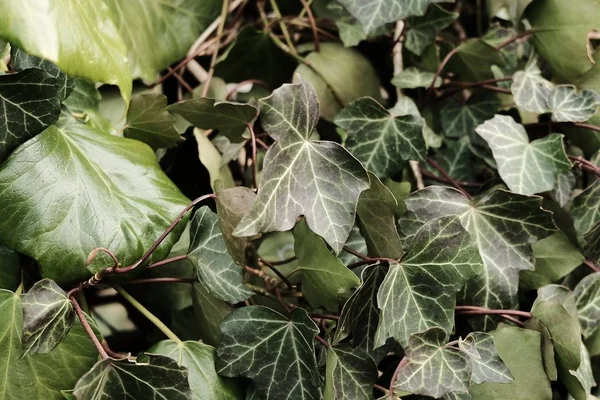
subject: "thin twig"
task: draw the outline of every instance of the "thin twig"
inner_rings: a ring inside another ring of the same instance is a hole
[[[584,261],[584,264],[590,269],[594,272],[600,272],[600,267],[599,267],[589,259],[587,257]]]
[[[270,0],[271,7],[272,7],[275,14],[278,19],[279,25],[288,46],[293,54],[299,54],[295,48],[288,30],[283,20],[282,15],[278,7],[276,0]]]
[[[530,319],[532,316],[530,312],[522,311],[518,310],[498,309],[488,309],[483,307],[475,306],[456,306],[455,311],[460,314],[469,315],[510,315],[522,317]]]
[[[220,16],[220,20],[217,31],[217,41],[216,39],[217,47],[213,53],[207,78],[203,83],[204,84],[201,93],[201,97],[205,97],[208,93],[209,87],[211,82],[219,52],[220,44],[223,34],[225,24],[227,17],[229,5],[229,0],[223,0],[221,13]]]
[[[574,122],[571,124],[577,127],[588,129],[598,132],[600,132],[600,126],[598,126],[590,124],[577,122]]]
[[[428,91],[426,101],[431,98],[435,90],[435,83],[438,79],[442,71],[446,65],[452,57],[452,56],[458,52],[459,47],[456,47],[451,50],[446,56],[440,64],[435,74],[431,84],[428,89]]]
[[[88,322],[83,311],[80,306],[73,293],[69,298],[82,325],[88,336],[90,337],[102,359],[108,359],[109,357],[107,353],[95,334]]]
[[[101,343],[102,346],[106,352],[111,358],[120,359],[133,359],[136,357],[132,357],[131,354],[125,354],[114,351],[110,348],[107,342],[103,340]]]
[[[373,388],[381,392],[385,395],[387,395],[389,392],[389,390],[379,385],[375,384],[374,383]]]
[[[335,320],[335,321],[339,320],[340,317],[336,315],[324,314],[310,314],[310,317],[316,319],[320,319]]]
[[[236,93],[237,93],[240,88],[248,84],[256,84],[264,86],[268,88],[268,84],[264,81],[256,79],[250,79],[239,82],[227,93],[226,100],[231,100]]]
[[[523,32],[501,43],[497,46],[494,49],[499,50],[518,40],[523,38],[528,37],[534,33],[534,30],[527,30]]]
[[[394,41],[395,43],[392,51],[393,53],[393,57],[394,75],[397,75],[402,72],[403,68],[403,63],[402,50],[403,44],[401,39],[406,25],[405,24],[404,20],[401,20],[396,23],[394,37]],[[402,97],[402,89],[398,87],[396,89],[398,98]]]
[[[426,161],[429,164],[434,168],[457,189],[468,199],[472,199],[469,193],[464,190],[457,181],[456,181],[434,160],[428,157]]]
[[[311,27],[313,33],[313,37],[315,49],[316,53],[320,51],[319,36],[316,21],[310,6],[307,1],[308,0],[300,0],[303,6],[306,11]]]
[[[329,348],[329,343],[319,336],[317,336],[319,335],[315,336],[315,339],[322,344],[325,348]]]
[[[120,283],[123,284],[138,284],[159,283],[183,283],[192,284],[196,282],[196,279],[188,278],[164,277],[158,277],[156,278],[144,278],[131,280]]]
[[[482,85],[480,86],[483,90],[484,89],[492,91],[499,93],[506,94],[512,94],[511,90],[507,88],[504,88],[492,85]]]
[[[254,188],[258,189],[257,176],[257,153],[256,138],[254,130],[252,124],[247,122],[246,124],[247,128],[251,135],[252,159],[252,181]]]
[[[568,158],[579,168],[595,175],[600,178],[600,167],[597,166],[591,162],[580,156],[569,156]]]
[[[176,79],[188,92],[188,93],[192,93],[193,92],[193,88],[181,77],[181,75],[176,72],[172,68],[168,67],[167,70],[170,72],[172,72],[172,74]]]
[[[268,263],[274,266],[284,265],[292,262],[298,259],[296,258],[298,257],[294,256],[280,261],[268,261],[261,258],[259,259],[262,261],[266,263]]]
[[[525,324],[517,319],[509,315],[503,314],[501,314],[500,317],[506,320],[511,322],[520,327],[523,328],[525,327]]]
[[[286,278],[286,276],[279,271],[274,265],[265,260],[259,259],[259,261],[274,272],[281,280],[281,281],[285,282],[289,289],[292,290],[293,286],[290,281]]]
[[[152,269],[165,265],[176,262],[184,260],[186,260],[188,257],[187,253],[183,255],[181,255],[162,260],[151,264],[146,267],[145,266],[145,270]]]

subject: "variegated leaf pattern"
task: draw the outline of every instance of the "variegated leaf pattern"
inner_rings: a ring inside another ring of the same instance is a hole
[[[426,48],[433,43],[438,32],[447,27],[458,17],[458,13],[446,11],[445,9],[437,5],[428,8],[426,13],[422,16],[410,17],[406,19],[406,30],[404,44],[407,49],[418,55],[422,55]],[[432,75],[430,82],[434,79]]]
[[[346,344],[338,346],[330,346],[327,351],[326,372],[326,383],[324,397],[327,400],[343,400],[347,399],[360,400],[372,400],[373,384],[377,381],[378,375],[377,367],[374,361],[371,357],[365,350],[358,348],[353,348]]]
[[[513,76],[513,80],[510,89],[514,98],[516,105],[520,108],[524,110],[536,113],[543,113],[548,112],[548,103],[553,87],[552,83],[542,77],[541,72],[537,65],[537,59],[532,57],[527,64],[524,70],[516,72]]]
[[[45,353],[51,352],[63,339],[69,332],[75,321],[76,316],[71,302],[64,291],[52,279],[44,279],[35,283],[29,291],[22,298],[23,310],[23,328],[22,335],[23,355]]]
[[[485,121],[493,116],[500,106],[500,102],[496,96],[492,94],[484,92],[478,92],[470,96],[466,103],[463,104],[452,98],[443,103],[440,112],[440,120],[445,136],[453,138],[460,138],[467,135],[471,140],[478,139],[475,133],[475,128]]]
[[[399,264],[392,264],[378,292],[377,299],[381,314],[375,340],[375,347],[383,346],[389,337],[393,337],[403,346],[407,345],[412,334],[437,326],[449,332],[454,327],[454,310],[457,294],[468,280],[480,273],[482,269],[482,262],[476,247],[456,216],[448,216],[435,219],[422,226],[416,233],[410,242],[407,252]]]
[[[584,239],[583,250],[584,254],[591,259],[594,264],[600,264],[600,220],[584,235]]]
[[[188,258],[195,266],[199,280],[206,290],[219,299],[233,303],[244,301],[253,294],[242,282],[243,276],[242,266],[237,265],[228,251],[219,223],[217,215],[211,211],[209,207],[205,205],[195,213],[191,223],[190,234],[190,246],[188,252]]]
[[[276,311],[262,306],[249,306],[235,310],[224,319],[221,325],[222,340],[217,349],[216,365],[218,374],[229,377],[242,376],[251,379],[253,384],[250,389],[249,398],[303,400],[320,399],[320,378],[315,356],[314,337],[320,331],[304,310],[296,308],[292,311],[289,319]]]
[[[395,75],[391,82],[395,86],[399,88],[407,88],[409,89],[422,87],[427,88],[432,84],[435,78],[435,82],[434,87],[438,87],[442,85],[442,80],[440,77],[436,77],[434,73],[427,71],[421,70],[415,67],[410,67]]]
[[[590,337],[597,330],[600,325],[600,272],[596,272],[585,277],[578,283],[573,292],[576,298],[576,305],[578,312],[578,316],[584,338]]]
[[[507,383],[513,381],[513,376],[498,354],[494,344],[493,337],[487,333],[481,332],[471,332],[465,339],[463,343],[459,342],[459,346],[461,345],[473,350],[467,352],[462,346],[461,348],[470,358],[472,366],[471,381],[477,384],[485,382],[500,383]]]
[[[584,237],[596,224],[600,222],[600,180],[596,179],[591,185],[573,199],[571,207],[569,211],[573,220],[575,229],[580,243],[583,243]]]
[[[548,105],[552,113],[552,120],[559,122],[582,122],[586,121],[594,115],[600,102],[600,94],[590,89],[586,89],[578,91],[576,87],[567,85],[561,85],[554,88],[551,93],[549,98]]]
[[[541,208],[541,198],[521,195],[501,190],[497,190],[486,193],[470,201],[455,189],[436,186],[432,186],[414,193],[404,201],[408,210],[399,223],[401,231],[407,236],[408,242],[421,226],[432,219],[452,215],[459,216],[462,225],[470,234],[479,250],[484,266],[483,272],[467,283],[462,300],[464,304],[477,305],[492,309],[501,308],[512,308],[516,306],[519,275],[520,270],[534,270],[532,252],[530,244],[551,234],[555,229],[550,213]],[[495,325],[494,319],[489,316],[474,324],[484,330],[488,330]]]
[[[360,163],[338,144],[333,142],[309,140],[318,120],[319,103],[314,88],[302,78],[299,84],[287,84],[274,91],[271,96],[260,100],[262,126],[277,142],[266,152],[260,187],[255,202],[249,213],[244,216],[233,235],[251,236],[260,232],[283,231],[291,229],[300,215],[304,215],[311,230],[324,238],[337,254],[341,251],[354,224],[356,208],[360,193],[369,187],[369,180],[366,172]]]
[[[562,173],[557,176],[555,185],[552,191],[553,198],[559,203],[560,207],[564,207],[570,201],[573,194],[573,191],[578,180],[572,170],[568,172]]]
[[[554,188],[558,175],[568,172],[571,168],[571,164],[565,152],[562,134],[550,134],[543,138],[530,142],[524,127],[513,120],[511,116],[497,115],[476,128],[476,132],[487,142],[492,151],[498,166],[498,172],[511,191],[520,194],[529,195],[549,191]]]

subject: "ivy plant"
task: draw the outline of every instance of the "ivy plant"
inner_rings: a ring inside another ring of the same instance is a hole
[[[299,399],[590,400],[600,398],[600,69],[600,3],[596,0],[299,0],[57,0],[0,1],[0,366],[0,400],[19,399],[212,399]]]

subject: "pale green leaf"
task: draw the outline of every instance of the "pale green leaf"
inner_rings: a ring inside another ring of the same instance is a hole
[[[137,357],[137,361],[133,362],[126,359],[118,360],[109,358],[102,360],[95,364],[93,368],[80,378],[74,388],[73,393],[77,399],[113,400],[122,399],[156,399],[185,400],[189,399],[190,389],[188,382],[188,372],[185,368],[181,367],[171,358],[159,355],[145,354]]]
[[[345,47],[352,47],[358,45],[363,40],[367,39],[368,35],[364,31],[358,20],[351,15],[342,5],[332,0],[327,6],[327,13],[333,18],[338,29],[340,38]]]
[[[571,169],[571,164],[565,152],[562,134],[550,134],[543,138],[530,142],[524,127],[516,122],[510,116],[496,115],[494,118],[477,127],[476,131],[488,144],[498,165],[498,171],[503,180],[512,191],[519,194],[529,195],[552,190],[559,174],[567,172]]]
[[[434,73],[421,70],[415,67],[410,67],[395,75],[391,82],[395,86],[399,88],[406,88],[410,89],[422,87],[426,88],[430,87],[435,77],[436,79],[434,87],[439,88],[442,83],[442,79],[438,77],[436,78]]]
[[[22,301],[23,307],[23,330],[22,337],[23,355],[32,354],[48,353],[58,346],[71,329],[75,321],[75,314],[72,303],[63,290],[53,281],[49,279],[44,279],[37,282],[31,288],[23,297]]]
[[[567,85],[562,85],[554,88],[549,97],[548,106],[552,114],[552,120],[559,122],[584,122],[591,118],[596,112],[597,108],[600,104],[600,94],[592,90],[586,89],[578,91],[576,87]]]
[[[221,400],[240,399],[242,394],[234,382],[221,377],[216,373],[214,357],[215,349],[211,346],[195,341],[185,341],[181,343],[177,343],[171,340],[163,340],[151,347],[147,352],[153,354],[164,355],[174,360],[181,366],[186,368],[188,372],[188,380],[192,395],[191,400]]]
[[[302,284],[302,290],[308,302],[315,307],[323,307],[334,312],[339,309],[340,300],[347,297],[350,290],[360,285],[360,281],[356,275],[344,265],[336,256],[331,253],[322,239],[311,231],[304,220],[297,224],[294,229],[295,247],[295,253],[298,258],[298,266],[302,272],[303,279]]]
[[[439,327],[433,327],[421,333],[416,333],[411,336],[405,351],[406,363],[400,366],[395,380],[392,384],[395,390],[404,391],[416,394],[420,394],[437,398],[452,392],[467,393],[469,389],[469,381],[471,373],[471,368],[468,357],[460,350],[446,345],[448,338],[446,331]]]
[[[126,126],[123,136],[141,141],[149,145],[154,149],[172,147],[178,144],[182,139],[175,127],[175,119],[166,111],[167,101],[167,97],[161,94],[147,93],[133,96],[127,113]]]
[[[558,378],[558,372],[556,363],[554,346],[548,328],[535,318],[531,318],[525,322],[525,327],[537,331],[542,335],[541,342],[541,350],[544,369],[549,380],[555,382]]]
[[[516,72],[513,76],[512,84],[510,88],[516,104],[520,108],[524,110],[536,113],[545,113],[549,111],[548,103],[553,87],[552,83],[542,77],[541,72],[537,65],[537,58],[531,58],[527,64],[524,70]]]
[[[426,150],[422,132],[425,121],[421,118],[413,115],[393,116],[372,98],[362,98],[352,103],[338,114],[335,119],[336,124],[347,131],[349,136],[346,142],[346,148],[369,170],[379,177],[391,177],[401,172],[405,160],[423,160]]]
[[[565,207],[571,199],[577,182],[577,179],[573,170],[568,172],[562,173],[557,176],[556,182],[552,192],[553,197],[558,203],[561,207]]]
[[[600,273],[597,272],[589,275],[584,278],[578,283],[573,292],[576,298],[576,304],[578,312],[579,321],[582,329],[582,333],[585,338],[589,337],[597,330],[600,325]]]
[[[365,350],[358,348],[353,348],[348,345],[341,345],[339,346],[330,346],[327,351],[326,372],[326,383],[324,395],[324,400],[343,400],[347,399],[360,400],[372,400],[373,384],[377,381],[378,375],[377,367],[374,361]]]
[[[3,11],[0,17],[0,37],[22,49],[32,55],[50,60],[69,76],[77,76],[119,86],[123,98],[128,104],[132,89],[131,72],[127,66],[126,47],[112,19],[111,9],[101,0],[83,0],[74,3],[70,0],[3,0],[0,6]]]
[[[223,158],[215,146],[206,135],[206,132],[197,128],[193,130],[193,135],[197,142],[199,159],[202,164],[208,171],[211,185],[214,189],[215,182],[220,180],[225,188],[235,187],[235,183],[230,168],[223,162]]]
[[[243,273],[242,266],[237,265],[228,251],[219,223],[217,215],[211,211],[209,207],[205,206],[196,211],[192,219],[190,231],[191,237],[190,246],[188,252],[188,258],[195,266],[199,281],[209,293],[222,300],[232,303],[237,303],[247,299],[253,294],[243,283]]]
[[[424,16],[416,17],[409,17],[406,21],[407,26],[405,36],[404,44],[407,49],[418,55],[422,55],[426,47],[433,43],[438,32],[449,26],[458,17],[458,13],[454,12],[450,12],[439,6],[435,5],[428,8]],[[434,79],[432,75],[430,82]]]
[[[290,319],[277,312],[263,306],[249,306],[234,310],[221,324],[222,340],[217,349],[216,366],[219,374],[227,377],[243,376],[252,380],[249,394],[250,398],[302,400],[320,399],[320,378],[315,357],[314,337],[320,331],[304,310],[297,308],[291,311]]]
[[[569,211],[573,219],[574,225],[580,244],[584,241],[584,237],[600,220],[600,180],[596,179],[593,183],[577,196],[573,199],[571,207]]]
[[[466,103],[463,104],[452,98],[443,103],[440,112],[440,118],[442,127],[445,135],[452,138],[459,138],[466,136],[472,139],[476,137],[475,132],[475,128],[488,119],[493,117],[500,106],[500,102],[494,94],[483,92],[477,92],[469,97]]]
[[[471,381],[476,384],[486,382],[501,383],[508,383],[513,381],[513,377],[510,371],[498,354],[494,342],[494,338],[490,334],[481,332],[472,332],[465,338],[464,342],[459,342],[459,346],[464,345],[472,346],[473,351],[467,351],[465,352],[470,358],[472,366]],[[464,351],[463,347],[460,349]]]
[[[315,91],[310,84],[303,80],[299,84],[285,85],[274,91],[271,96],[261,100],[261,124],[276,142],[265,155],[262,177],[256,200],[250,212],[242,220],[233,234],[241,236],[251,236],[261,232],[290,230],[294,225],[298,216],[304,215],[310,229],[325,239],[336,254],[340,252],[352,228],[359,194],[368,188],[369,179],[361,164],[339,145],[333,142],[309,140],[318,120],[318,103]]]
[[[411,335],[433,327],[440,327],[450,333],[454,325],[454,310],[457,294],[467,281],[481,272],[482,262],[477,250],[456,216],[448,216],[430,221],[418,230],[410,242],[406,253],[399,264],[392,264],[378,292],[377,299],[381,314],[375,340],[375,347],[383,346],[389,337],[396,339],[402,346],[406,346]]]
[[[578,319],[578,313],[575,301],[575,297],[570,289],[562,285],[556,284],[550,284],[536,290],[538,295],[533,304],[532,309],[537,304],[544,301],[547,302],[555,302],[561,304],[570,315],[576,320]]]

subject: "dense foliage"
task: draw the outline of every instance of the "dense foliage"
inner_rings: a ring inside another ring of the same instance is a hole
[[[591,400],[600,396],[600,119],[596,112],[600,102],[600,1],[587,0],[0,0],[0,399],[359,399]]]

